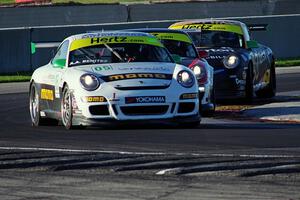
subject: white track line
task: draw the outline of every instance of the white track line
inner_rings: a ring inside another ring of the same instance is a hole
[[[85,152],[94,153],[107,153],[114,154],[135,155],[167,155],[188,156],[197,156],[206,157],[210,156],[217,157],[242,157],[261,158],[293,158],[300,157],[300,156],[284,155],[274,155],[254,154],[220,154],[214,153],[210,154],[200,153],[175,153],[155,152],[140,152],[120,151],[110,151],[98,150],[78,149],[57,148],[53,148],[33,147],[0,147],[0,150],[22,150],[43,151],[47,151],[64,152],[68,152],[87,153]]]

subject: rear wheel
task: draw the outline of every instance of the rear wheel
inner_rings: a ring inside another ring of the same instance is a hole
[[[276,92],[276,80],[275,65],[273,61],[271,68],[270,67],[269,83],[266,87],[261,90],[260,90],[256,92],[257,97],[262,98],[271,98],[275,96]]]
[[[39,93],[35,83],[33,82],[30,87],[29,101],[29,105],[31,120],[32,126],[39,126],[46,125],[44,126],[51,125],[57,125],[58,123],[58,121],[54,119],[44,118],[41,117],[40,112],[40,104]]]

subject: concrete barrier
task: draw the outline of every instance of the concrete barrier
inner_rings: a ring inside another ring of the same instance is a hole
[[[281,14],[290,13],[300,13],[300,1],[296,0],[274,0],[270,1],[260,0],[249,1],[235,0],[230,1],[212,2],[177,3],[167,4],[123,5],[98,5],[76,6],[38,7],[14,8],[0,8],[0,52],[2,57],[0,60],[0,73],[11,73],[19,71],[29,71],[49,62],[54,48],[49,48],[37,49],[36,54],[30,55],[30,43],[58,42],[71,35],[96,30],[110,30],[151,27],[167,27],[176,21],[171,19],[180,19],[216,17],[220,17],[249,16],[241,18],[234,18],[247,23],[254,24],[265,23],[269,24],[268,31],[252,33],[254,39],[271,47],[277,58],[298,57],[300,56],[299,46],[300,42],[300,26],[298,26],[300,19],[300,15],[248,17],[252,15]],[[29,26],[32,28],[1,28],[2,27],[14,27],[16,26]],[[160,20],[154,21],[135,22],[127,23],[127,21],[136,21],[139,20]],[[107,22],[119,22],[115,23],[106,24]],[[169,20],[160,21],[167,18]],[[45,25],[54,25],[52,26],[43,26]]]
[[[107,5],[77,5],[30,7],[22,7],[14,8],[0,7],[0,28],[15,27],[49,26],[56,25],[92,24],[118,22],[150,21],[155,20],[187,19],[204,18],[229,17],[246,16],[276,15],[283,14],[300,13],[300,0],[253,0],[249,1],[243,0],[221,0],[223,1],[201,2],[162,3],[150,4],[143,4],[119,5],[115,4]]]
[[[84,5],[82,6],[55,6],[33,7],[4,8],[0,8],[0,28],[15,27],[23,27],[42,26],[63,25],[84,24],[101,23],[120,22],[124,22],[128,21],[127,7],[124,5]]]
[[[158,20],[175,19],[192,19],[199,18],[222,17],[244,16],[259,15],[263,15],[261,1],[229,1],[227,2],[199,2],[177,3],[167,4],[169,3],[161,4],[152,4],[148,5],[144,4],[130,5],[129,8],[130,11],[129,18],[132,21]]]
[[[29,71],[33,69],[31,69],[30,60],[31,59],[30,52],[30,29],[18,29],[14,30],[8,30],[0,31],[0,45],[1,43],[0,52],[1,57],[0,60],[0,73],[12,73],[20,71]]]
[[[237,0],[233,0],[231,1],[200,2],[186,2],[176,3],[154,4],[146,5],[148,4],[136,4],[129,6],[129,19],[132,21],[156,20],[173,19],[184,19],[207,18],[226,17],[249,16],[276,15],[296,13],[300,13],[300,1],[298,0],[254,0],[249,1]]]

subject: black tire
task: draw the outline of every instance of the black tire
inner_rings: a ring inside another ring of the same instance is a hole
[[[68,130],[73,128],[72,119],[73,119],[72,106],[72,100],[71,93],[67,85],[63,88],[63,91],[61,101],[61,117],[62,123],[65,127]]]
[[[245,97],[244,100],[245,102],[250,103],[253,101],[254,96],[254,92],[253,75],[253,66],[251,62],[248,67],[246,79]]]
[[[270,77],[269,84],[264,88],[256,92],[257,97],[260,98],[271,98],[275,96],[276,94],[276,79],[275,66],[274,62],[273,62],[270,69]]]
[[[215,90],[215,87],[213,87],[211,96],[210,97],[210,101],[213,105],[213,108],[209,110],[206,110],[202,111],[202,116],[207,117],[212,117],[214,115],[216,106]]]
[[[34,82],[30,85],[29,98],[29,107],[31,120],[32,126],[47,126],[58,125],[58,121],[54,119],[46,118],[41,117],[40,112],[40,95],[37,88],[35,83]]]

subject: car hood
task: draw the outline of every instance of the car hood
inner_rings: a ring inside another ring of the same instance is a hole
[[[169,86],[171,82],[176,65],[175,63],[169,63],[147,62],[140,62],[138,63],[122,63],[94,65],[77,66],[76,69],[81,71],[84,73],[91,73],[97,75],[102,81],[106,82],[115,87],[119,89],[126,88],[136,88],[143,87],[143,88],[156,86],[163,87]]]
[[[223,59],[227,56],[231,54],[239,54],[238,52],[239,50],[229,47],[221,47],[217,48],[198,48],[198,50],[204,50],[209,53],[208,57],[206,57],[207,62],[216,69],[217,68],[222,68],[224,67],[223,63]]]

